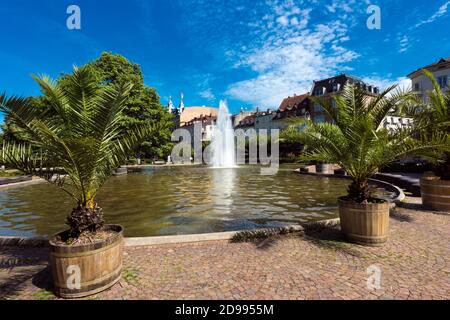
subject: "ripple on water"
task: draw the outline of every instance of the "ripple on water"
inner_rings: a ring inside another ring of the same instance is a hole
[[[276,226],[308,221],[333,218],[337,215],[336,198],[345,193],[348,181],[336,179],[326,179],[295,174],[287,167],[273,176],[261,176],[258,167],[251,166],[235,169],[217,170],[201,167],[182,167],[146,169],[124,176],[110,178],[96,200],[102,206],[107,222],[121,224],[126,228],[126,236],[146,236],[214,232]],[[39,184],[12,190],[5,190],[0,193],[0,235],[50,235],[65,228],[65,218],[74,205],[71,199],[51,185]]]

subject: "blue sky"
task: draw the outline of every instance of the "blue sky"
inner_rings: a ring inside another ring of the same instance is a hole
[[[184,92],[186,106],[205,105],[218,106],[220,99],[227,99],[232,111],[236,112],[241,108],[277,108],[283,97],[309,91],[313,80],[335,75],[344,72],[355,75],[382,87],[394,82],[406,83],[405,76],[411,71],[450,55],[450,0],[394,0],[385,1],[343,0],[284,1],[228,0],[151,0],[105,1],[73,0],[69,1],[41,0],[32,1],[17,0],[0,2],[0,30],[2,42],[0,49],[0,92],[23,95],[39,95],[37,86],[30,77],[31,73],[46,74],[56,78],[61,72],[70,72],[72,65],[81,65],[99,56],[102,51],[110,51],[121,54],[141,65],[147,84],[156,88],[165,105],[170,95],[174,96],[174,103],[178,105],[180,92]],[[81,8],[81,30],[70,30],[66,27],[67,7],[73,3]],[[369,30],[365,24],[369,15],[366,11],[370,3],[381,7],[381,30]]]

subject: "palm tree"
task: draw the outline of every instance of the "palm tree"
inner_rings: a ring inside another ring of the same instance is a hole
[[[138,125],[126,132],[122,132],[120,128],[123,107],[132,87],[131,83],[118,86],[102,86],[88,67],[75,68],[72,75],[66,77],[63,85],[44,76],[33,76],[47,100],[46,108],[38,107],[28,99],[17,97],[7,98],[4,94],[0,96],[0,109],[18,125],[29,138],[29,143],[7,142],[4,149],[6,163],[26,173],[39,176],[63,190],[73,198],[77,205],[67,219],[67,223],[70,227],[70,236],[76,238],[86,232],[96,232],[104,226],[102,210],[95,201],[97,194],[102,186],[116,169],[122,164],[134,147],[157,128],[146,125]]]
[[[360,203],[365,203],[373,201],[367,181],[382,167],[397,159],[413,154],[422,155],[431,159],[439,158],[439,151],[449,147],[450,140],[448,135],[437,133],[427,136],[421,141],[413,137],[413,132],[409,129],[400,129],[394,132],[390,132],[382,126],[386,116],[400,105],[408,103],[413,97],[412,93],[399,90],[394,90],[395,86],[388,88],[377,97],[368,97],[365,91],[358,86],[349,84],[344,87],[342,94],[334,97],[335,107],[330,100],[323,97],[313,98],[314,102],[319,103],[331,118],[333,123],[315,123],[309,119],[303,121],[307,126],[301,133],[301,137],[305,145],[304,159],[336,164],[343,168],[353,180],[348,189],[348,199]]]
[[[428,99],[427,103],[419,102],[411,106],[407,106],[401,110],[404,114],[413,118],[415,125],[425,131],[425,134],[429,136],[434,132],[438,131],[444,134],[450,134],[450,90],[445,92],[444,93],[431,72],[424,69],[423,72],[429,78],[433,85],[434,90],[428,92],[427,95]],[[435,173],[444,180],[450,180],[450,153],[448,152],[443,155],[445,160],[435,167]]]

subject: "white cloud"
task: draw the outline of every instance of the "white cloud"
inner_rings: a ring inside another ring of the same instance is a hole
[[[409,38],[405,35],[403,35],[400,39],[399,41],[400,45],[399,52],[401,53],[406,52],[409,48]]]
[[[232,73],[235,82],[226,86],[225,97],[241,101],[252,107],[277,107],[283,98],[294,93],[298,94],[309,91],[314,80],[336,75],[351,70],[347,65],[360,55],[345,45],[349,39],[349,31],[356,25],[360,24],[360,14],[366,14],[367,1],[355,0],[347,0],[345,5],[341,0],[324,1],[320,0],[307,1],[299,0],[268,0],[243,3],[239,0],[229,0],[225,2],[217,0],[199,0],[193,1],[183,0],[184,12],[190,12],[186,19],[190,33],[196,36],[191,39],[202,39],[191,44],[195,51],[200,47],[214,57],[213,68]],[[197,90],[207,95],[204,91],[214,86],[206,85]],[[242,5],[246,10],[235,10]],[[325,6],[331,2],[330,7]],[[219,6],[219,2],[225,5]]]
[[[277,22],[283,26],[285,26],[289,25],[289,21],[287,17],[285,16],[281,16],[277,18]]]
[[[377,87],[382,91],[387,88],[393,85],[397,85],[399,89],[409,89],[412,87],[412,83],[410,79],[406,77],[400,77],[395,79],[383,78],[382,78],[378,76],[367,76],[362,78],[363,81],[369,85],[372,85]]]
[[[359,57],[357,53],[342,46],[342,42],[348,41],[346,25],[338,21],[327,24],[320,24],[311,30],[305,29],[287,32],[282,36],[270,38],[262,46],[243,56],[236,67],[241,67],[245,66],[250,68],[258,74],[253,78],[241,81],[230,85],[226,93],[232,98],[244,101],[255,106],[276,108],[284,98],[295,93],[299,94],[310,91],[313,80],[324,78],[348,70],[345,64]]]
[[[441,17],[446,14],[450,6],[450,1],[447,1],[447,2],[440,6],[440,7],[437,12],[436,12],[429,18],[425,20],[421,21],[415,25],[416,28],[422,26],[422,25],[434,22],[435,20]]]
[[[211,101],[215,100],[215,95],[213,93],[211,88],[209,88],[199,92],[199,95],[203,98],[208,100]]]

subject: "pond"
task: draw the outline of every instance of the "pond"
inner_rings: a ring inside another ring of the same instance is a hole
[[[206,167],[184,166],[144,168],[123,176],[112,177],[106,184],[99,195],[97,201],[103,207],[105,217],[108,223],[120,224],[125,227],[125,236],[132,237],[187,234],[242,230],[265,227],[277,227],[305,222],[335,218],[338,214],[336,198],[346,194],[347,180],[299,175],[292,171],[298,166],[282,165],[277,175],[269,176],[261,175],[259,166],[251,166],[229,169],[214,169]],[[44,183],[0,191],[0,236],[47,236],[66,228],[64,219],[75,205],[67,195],[50,184]]]

